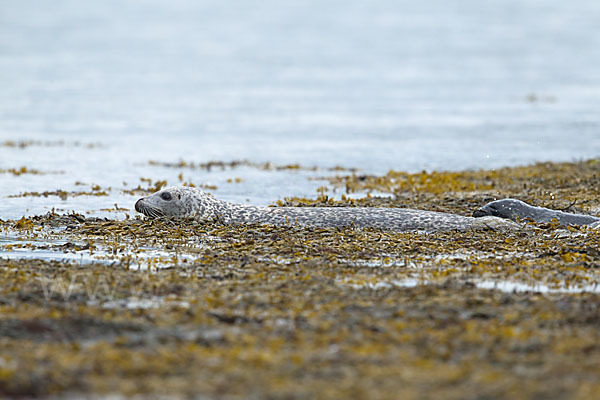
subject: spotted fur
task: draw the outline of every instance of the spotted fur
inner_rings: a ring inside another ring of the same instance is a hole
[[[492,216],[481,218],[468,217],[452,214],[412,209],[393,208],[341,207],[260,207],[230,203],[216,199],[211,195],[195,188],[185,187],[170,187],[138,200],[134,206],[137,211],[151,217],[167,216],[184,218],[191,217],[201,221],[219,221],[225,224],[254,224],[295,225],[321,227],[341,227],[372,228],[395,231],[446,231],[485,228],[493,229],[502,228],[514,228],[517,224]]]

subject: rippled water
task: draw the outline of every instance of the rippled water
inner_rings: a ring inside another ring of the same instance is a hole
[[[173,162],[247,159],[256,162],[327,167],[339,165],[381,174],[391,168],[403,170],[488,168],[546,160],[572,160],[600,155],[600,2],[592,0],[436,1],[261,1],[227,2],[180,0],[83,2],[74,0],[44,1],[22,0],[0,4],[0,141],[63,141],[64,145],[0,146],[0,171],[25,166],[47,175],[0,173],[0,219],[43,213],[52,208],[123,218],[137,197],[122,192],[139,184],[142,177],[178,184],[178,173],[193,183],[216,185],[215,194],[222,198],[265,205],[287,195],[314,196],[320,183],[305,177],[328,173],[300,171],[267,172],[254,168],[206,171],[148,166],[150,160]],[[6,197],[29,191],[86,191],[94,185],[112,189],[104,197]],[[107,212],[116,204],[127,211]],[[241,183],[226,183],[237,176]]]

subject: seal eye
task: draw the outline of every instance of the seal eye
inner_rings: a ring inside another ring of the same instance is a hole
[[[167,201],[170,201],[172,198],[171,194],[168,192],[164,192],[163,193],[162,192],[160,196],[163,200]]]

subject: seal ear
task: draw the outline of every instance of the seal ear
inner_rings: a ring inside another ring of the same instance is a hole
[[[179,194],[177,195],[179,200],[181,199],[181,194]]]

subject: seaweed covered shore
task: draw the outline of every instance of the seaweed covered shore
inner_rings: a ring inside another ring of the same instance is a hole
[[[153,396],[163,398],[512,398],[591,398],[600,391],[600,232],[584,228],[561,228],[555,224],[531,225],[521,231],[503,232],[489,230],[427,234],[382,232],[373,230],[289,228],[270,226],[228,226],[176,220],[131,218],[123,221],[53,213],[42,216],[0,221],[0,251],[16,256],[0,258],[0,397]],[[287,199],[279,205],[380,206],[409,207],[469,215],[477,207],[495,198],[515,197],[533,204],[582,213],[600,215],[600,161],[593,160],[571,163],[548,163],[489,171],[441,172],[411,174],[392,171],[382,177],[350,173],[329,179],[317,199]],[[391,197],[349,196],[364,192],[389,193]],[[345,192],[342,201],[334,201],[325,194]],[[39,257],[35,254],[60,254],[66,257]]]

